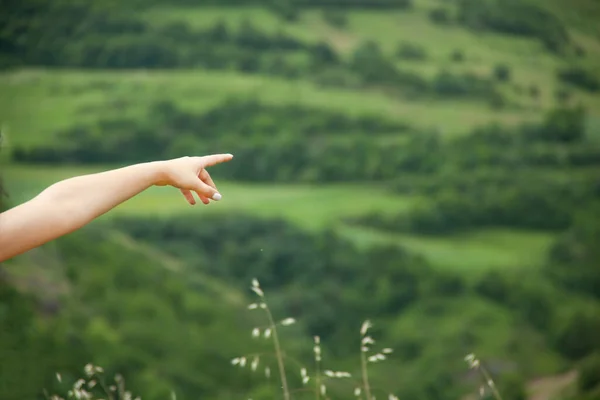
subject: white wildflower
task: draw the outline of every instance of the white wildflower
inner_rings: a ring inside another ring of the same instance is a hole
[[[245,357],[241,357],[240,361],[239,363],[240,367],[245,367],[246,363],[246,361],[247,361]]]
[[[301,377],[303,377],[303,378],[307,376],[307,372],[306,368],[301,368],[300,374],[301,372]]]
[[[58,373],[56,373],[56,378],[59,383],[62,383],[62,378],[60,374]]]
[[[252,331],[252,337],[254,337],[255,338],[260,336],[260,329],[258,328],[254,328]]]
[[[94,380],[92,380],[88,382],[88,388],[90,388],[90,389],[94,387],[95,387],[95,386],[97,382]]]
[[[251,370],[255,372],[259,364],[259,358],[257,355],[253,360],[251,366]]]
[[[326,387],[323,383],[320,388],[321,394],[321,395],[325,396],[326,392]]]
[[[398,397],[392,394],[389,394],[388,399],[389,400],[399,400]]]
[[[362,352],[368,352],[369,350],[370,349],[366,346],[362,346],[361,349]]]
[[[271,330],[272,329],[269,328],[265,329],[264,334],[264,338],[267,339],[271,336]]]
[[[368,330],[368,329],[372,327],[371,321],[367,320],[362,324],[360,332],[362,336],[364,336]]]
[[[240,358],[235,358],[231,360],[231,364],[234,365],[234,366],[239,364],[240,362]]]
[[[339,371],[335,373],[335,377],[338,378],[350,378],[351,376],[351,374],[347,372]]]
[[[367,336],[363,338],[361,342],[362,342],[363,345],[372,344],[376,343],[375,342],[370,336]]]
[[[295,323],[297,321],[293,318],[287,318],[281,321],[281,325],[285,326],[289,326]]]
[[[74,390],[80,390],[83,385],[85,382],[85,380],[81,379],[79,379],[74,385]]]
[[[266,378],[270,378],[270,369],[271,368],[267,367],[265,369],[265,376]]]
[[[94,368],[92,364],[89,363],[85,365],[84,370],[85,374],[89,377],[91,377],[94,373]]]
[[[356,387],[354,390],[354,394],[357,398],[358,397],[361,395],[361,389],[360,387]]]
[[[254,303],[253,303],[249,305],[248,304],[248,309],[253,310],[253,309],[257,309],[258,308],[258,304]]]
[[[314,336],[314,343],[318,345],[320,344],[320,337],[318,336]]]
[[[261,303],[260,306],[261,309],[266,309],[266,304],[265,303]]]
[[[393,349],[389,348],[384,348],[382,351],[383,354],[389,354],[393,353]]]
[[[255,278],[253,279],[252,280],[252,287],[258,288],[259,286],[260,288],[260,285],[257,279]]]
[[[332,371],[330,370],[326,370],[325,369],[324,374],[329,377],[334,377],[335,375],[336,374]]]
[[[253,290],[258,296],[263,297],[264,297],[264,292],[258,287],[252,287],[251,290]]]
[[[369,362],[377,362],[378,360],[378,359],[377,355],[372,355],[374,356],[370,356],[368,359]]]

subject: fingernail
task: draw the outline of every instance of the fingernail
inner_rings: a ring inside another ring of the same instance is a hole
[[[212,198],[213,200],[217,201],[221,200],[222,197],[221,194],[217,193],[215,193]]]

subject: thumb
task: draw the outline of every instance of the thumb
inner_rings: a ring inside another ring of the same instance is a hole
[[[217,201],[221,199],[221,194],[214,188],[208,185],[201,180],[197,179],[192,189],[194,191],[199,195],[197,196],[203,196],[210,199]]]

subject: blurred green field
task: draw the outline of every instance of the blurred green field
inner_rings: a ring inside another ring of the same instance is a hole
[[[430,11],[441,6],[439,1],[421,0],[413,2],[414,6],[409,10],[368,11],[362,10],[350,10],[345,12],[347,23],[342,27],[334,27],[327,23],[321,11],[313,10],[301,12],[297,21],[285,21],[267,9],[255,7],[228,8],[224,7],[165,7],[153,8],[143,14],[146,20],[158,26],[181,21],[194,28],[206,28],[221,20],[232,30],[236,30],[243,21],[250,21],[262,30],[272,33],[283,32],[309,42],[327,42],[347,57],[361,43],[368,40],[378,43],[387,55],[393,56],[402,41],[421,47],[427,54],[427,60],[398,60],[397,66],[430,77],[441,69],[456,72],[469,72],[484,76],[490,76],[495,66],[502,63],[511,69],[511,81],[500,85],[503,93],[510,99],[533,110],[550,107],[556,102],[554,95],[562,86],[556,82],[556,69],[570,62],[549,53],[538,40],[489,32],[474,32],[459,26],[433,24],[429,17]],[[572,33],[579,46],[584,49],[587,55],[585,59],[576,61],[593,69],[600,69],[600,46],[589,15],[579,15],[571,11],[570,15],[563,16],[567,23],[580,25]],[[600,97],[577,92],[578,100],[588,104],[591,109],[600,109]],[[533,100],[527,94],[527,88],[533,85],[540,89],[540,98]],[[451,54],[457,50],[463,53],[465,59],[459,63],[452,61]],[[583,0],[584,6],[600,16],[597,6],[590,1]],[[559,5],[549,4],[548,9],[555,10]],[[582,25],[581,20],[589,23]]]
[[[376,244],[399,244],[422,254],[434,265],[455,270],[464,271],[466,275],[478,273],[493,268],[535,268],[544,262],[547,250],[555,238],[553,234],[547,232],[527,231],[501,228],[474,230],[467,233],[449,236],[437,237],[432,237],[404,234],[390,234],[371,229],[344,226],[341,230],[343,235],[364,246]]]
[[[246,96],[255,97],[266,104],[295,104],[341,112],[351,115],[375,115],[407,122],[415,127],[435,129],[450,134],[460,134],[468,131],[474,127],[494,121],[509,123],[535,119],[535,112],[524,110],[493,111],[485,104],[455,101],[450,102],[430,101],[417,102],[392,99],[381,94],[320,88],[307,82],[225,72],[187,71],[168,72],[164,71],[89,72],[75,71],[23,70],[16,72],[0,74],[0,119],[5,127],[8,138],[7,146],[16,145],[29,146],[52,141],[58,131],[78,123],[91,122],[114,113],[120,116],[143,116],[149,103],[164,100],[170,100],[193,112],[201,112],[231,96],[242,97]]]
[[[453,236],[431,237],[403,234],[390,234],[371,229],[351,227],[341,223],[343,218],[361,215],[368,212],[393,213],[403,210],[407,212],[417,199],[390,194],[384,187],[365,184],[330,184],[321,186],[299,185],[250,184],[233,182],[221,182],[217,184],[224,197],[221,202],[191,207],[176,190],[169,188],[152,188],[118,207],[99,220],[124,215],[142,215],[165,216],[186,213],[202,214],[244,212],[263,217],[284,218],[310,231],[333,228],[362,247],[384,244],[401,245],[422,254],[436,266],[464,271],[468,274],[484,271],[490,268],[535,268],[543,262],[548,247],[556,236],[552,233],[506,229],[484,229]],[[49,185],[72,176],[100,171],[100,168],[70,167],[8,166],[5,171],[5,180],[13,202],[20,203],[32,198]]]
[[[555,92],[563,86],[556,81],[556,69],[571,62],[547,52],[538,40],[491,33],[472,32],[459,26],[442,26],[432,23],[428,16],[430,10],[441,6],[437,1],[419,0],[411,10],[382,12],[359,10],[346,12],[347,25],[341,28],[332,27],[324,18],[322,11],[312,10],[302,12],[298,20],[293,22],[283,20],[267,9],[255,7],[154,7],[141,13],[144,19],[158,26],[176,22],[183,22],[194,28],[209,27],[222,20],[232,29],[236,29],[245,19],[266,32],[282,31],[309,42],[326,41],[347,56],[362,42],[370,40],[376,41],[388,55],[393,56],[400,43],[405,42],[421,47],[427,55],[426,60],[397,60],[397,66],[430,78],[442,70],[474,73],[481,76],[491,76],[496,65],[503,64],[510,69],[510,81],[496,85],[512,104],[504,109],[492,109],[482,102],[459,100],[418,100],[387,96],[382,93],[323,88],[304,80],[288,80],[258,75],[245,75],[237,72],[192,70],[162,71],[82,71],[29,69],[0,73],[0,120],[10,139],[9,144],[29,146],[53,140],[57,131],[77,123],[90,122],[118,110],[119,115],[143,115],[148,103],[160,100],[170,100],[198,113],[231,96],[253,96],[266,103],[303,105],[334,110],[354,115],[367,113],[404,121],[417,128],[434,129],[451,134],[464,133],[477,126],[491,122],[510,124],[537,119],[543,110],[556,104]],[[600,44],[592,29],[578,28],[573,35],[579,46],[585,50],[586,58],[576,61],[594,70],[600,69]],[[573,102],[580,102],[588,106],[592,122],[600,118],[600,96],[572,90]],[[451,53],[456,50],[463,52],[464,60],[458,63],[451,60]],[[570,22],[586,19],[571,12],[564,18]],[[531,86],[539,88],[539,98],[533,100],[528,91]],[[597,7],[585,0],[580,0],[594,13]]]
[[[319,229],[327,227],[344,217],[356,216],[366,211],[393,211],[409,207],[413,200],[386,193],[384,188],[371,185],[360,185],[332,184],[324,186],[253,184],[226,182],[216,182],[224,200],[205,206],[201,204],[191,207],[178,191],[171,188],[154,187],[118,207],[108,217],[121,214],[162,215],[170,215],[180,213],[200,213],[247,212],[266,217],[282,217],[290,220],[307,229]],[[64,167],[8,166],[4,174],[11,199],[17,203],[30,199],[46,187],[59,180],[80,174],[91,173],[103,169]]]

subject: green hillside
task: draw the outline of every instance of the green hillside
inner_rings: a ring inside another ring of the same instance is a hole
[[[10,328],[0,330],[0,399],[42,398],[42,390],[65,393],[89,362],[103,366],[108,374],[122,373],[133,391],[146,399],[186,399],[282,399],[271,341],[251,338],[252,328],[265,328],[260,311],[248,310],[251,279],[259,279],[277,321],[292,316],[298,322],[280,331],[294,400],[319,397],[321,379],[314,368],[312,336],[322,337],[323,369],[350,372],[352,378],[325,380],[330,398],[349,399],[361,380],[359,330],[364,319],[373,320],[376,343],[395,349],[385,362],[368,366],[375,397],[426,400],[466,399],[478,392],[481,383],[462,358],[475,352],[492,375],[504,399],[591,400],[599,396],[600,275],[597,269],[600,208],[600,5],[596,0],[559,1],[517,0],[234,0],[89,2],[27,0],[6,2],[0,15],[0,120],[3,136],[0,168],[9,206],[23,203],[57,180],[133,163],[193,154],[233,152],[234,160],[211,171],[224,200],[206,207],[190,207],[175,189],[154,187],[81,230],[0,265],[0,325]],[[302,390],[301,367],[308,367],[311,383]],[[248,367],[231,366],[231,358],[248,356]],[[261,355],[257,373],[248,368],[255,354]]]

